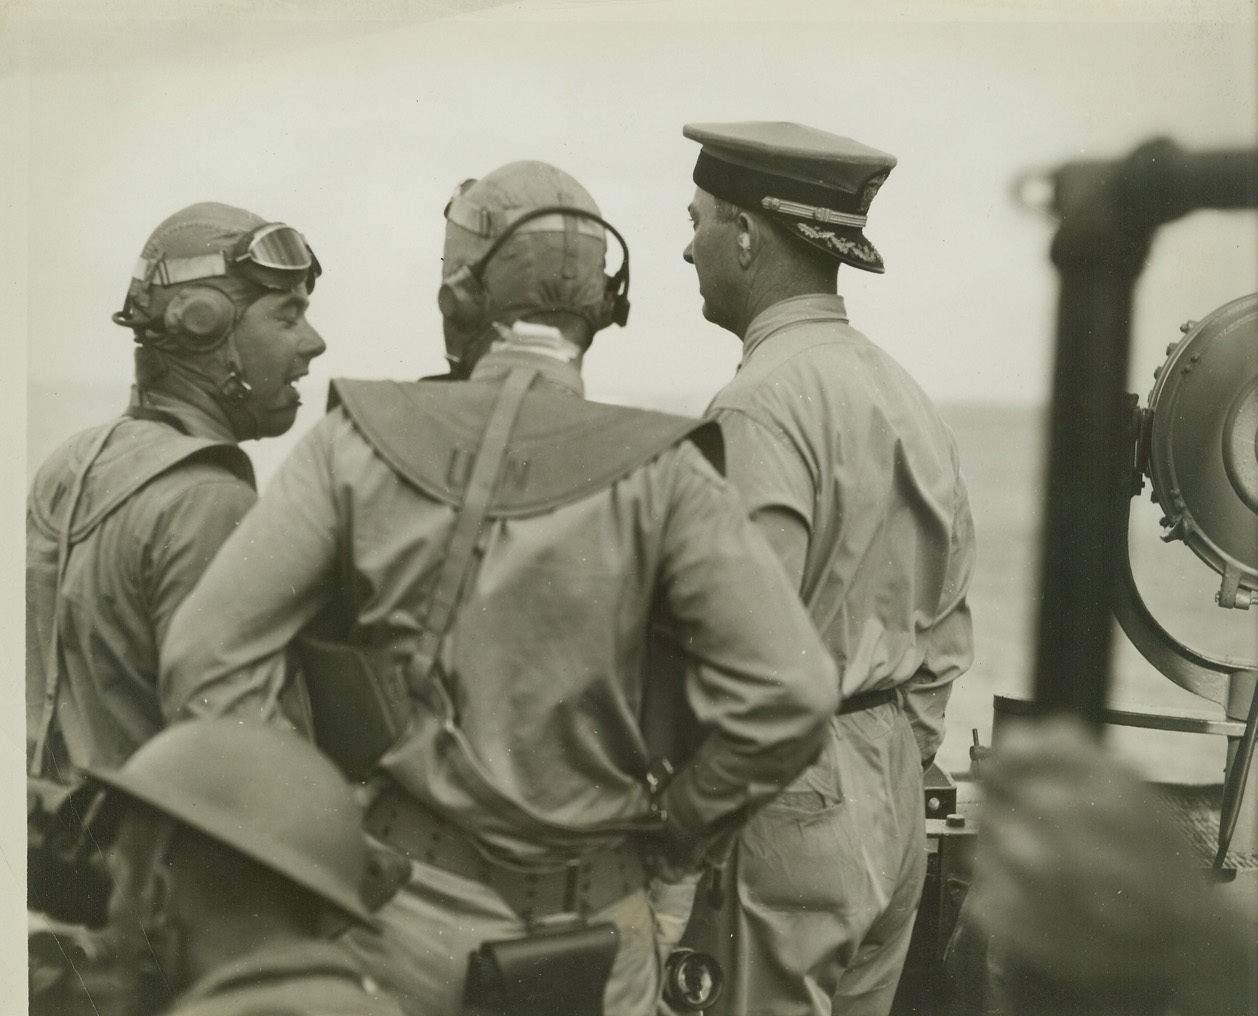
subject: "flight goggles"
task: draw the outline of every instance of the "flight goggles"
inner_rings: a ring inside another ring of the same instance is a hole
[[[132,277],[149,285],[167,286],[209,278],[237,274],[265,288],[280,290],[292,288],[304,282],[311,292],[322,269],[318,260],[300,232],[282,223],[269,223],[258,227],[241,238],[230,251],[180,258],[140,258]]]

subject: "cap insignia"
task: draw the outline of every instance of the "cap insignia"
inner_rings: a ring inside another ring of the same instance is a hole
[[[871,245],[836,235],[833,231],[818,229],[805,223],[795,223],[797,229],[809,239],[819,241],[845,255],[857,257],[866,261],[878,261],[878,256]]]

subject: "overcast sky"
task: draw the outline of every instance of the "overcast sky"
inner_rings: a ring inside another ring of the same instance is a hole
[[[601,335],[586,367],[591,396],[700,411],[738,361],[737,340],[701,320],[694,271],[682,261],[696,145],[680,136],[685,121],[795,119],[894,152],[900,162],[871,209],[868,233],[888,262],[885,277],[844,269],[839,277],[854,323],[904,362],[940,401],[1036,402],[1046,397],[1056,278],[1045,256],[1053,225],[1010,198],[1017,174],[1074,159],[1116,157],[1160,133],[1190,148],[1253,145],[1258,134],[1255,46],[1251,3],[1143,4],[1163,22],[998,17],[1002,5],[658,2],[475,4],[475,12],[405,24],[385,15],[450,9],[457,4],[252,4],[274,18],[227,16],[202,21],[62,18],[32,24],[23,85],[29,114],[25,193],[29,378],[40,385],[127,384],[130,334],[110,324],[145,236],[168,213],[196,200],[220,199],[304,230],[325,267],[310,315],[330,345],[304,387],[308,407],[298,427],[315,419],[328,376],[413,376],[442,367],[437,291],[444,205],[455,183],[521,157],[552,161],[584,182],[634,253],[631,325]],[[1254,216],[1200,214],[1165,232],[1143,282],[1137,326],[1159,352],[1178,324],[1254,288],[1258,234]],[[335,21],[330,15],[352,11],[385,20]],[[1181,9],[1233,21],[1182,21]],[[1114,15],[1126,6],[1091,4]]]
[[[310,315],[330,346],[302,387],[307,401],[293,436],[263,448],[263,470],[318,416],[329,376],[412,377],[442,369],[437,292],[443,207],[455,183],[522,157],[554,162],[584,183],[633,249],[633,312],[628,329],[601,334],[586,365],[590,396],[697,412],[735,369],[738,341],[702,321],[693,269],[683,263],[695,146],[680,135],[685,121],[796,120],[893,152],[900,161],[872,207],[868,234],[887,260],[886,276],[839,273],[853,322],[902,361],[940,402],[1039,402],[1047,397],[1056,278],[1046,256],[1053,225],[1011,199],[1014,178],[1071,160],[1115,158],[1162,134],[1191,149],[1253,146],[1258,139],[1253,0],[1014,3],[646,0],[501,3],[421,0],[198,0],[45,0],[38,4],[0,3],[0,168],[5,210],[0,258],[7,368],[32,382],[35,453],[102,417],[85,386],[124,398],[131,368],[129,334],[110,323],[146,235],[166,215],[197,200],[224,200],[302,229],[325,265]],[[1257,287],[1258,222],[1253,214],[1198,214],[1161,232],[1138,295],[1133,390],[1148,393],[1150,371],[1179,325]],[[6,442],[8,476],[26,476],[22,440]],[[6,593],[19,597],[16,540],[5,558]],[[20,390],[10,390],[7,422],[16,436],[25,415]],[[5,626],[5,661],[20,657],[15,627]],[[20,518],[21,484],[12,484],[7,518]],[[10,748],[19,751],[21,720],[13,719]]]

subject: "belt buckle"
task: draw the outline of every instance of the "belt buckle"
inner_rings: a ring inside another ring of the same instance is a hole
[[[565,862],[563,873],[563,891],[561,916],[566,914],[575,916],[578,921],[582,919],[581,909],[578,905],[578,893],[582,863],[580,859],[570,859]]]
[[[547,928],[564,926],[583,923],[586,916],[579,900],[580,878],[582,863],[581,859],[572,859],[564,862],[563,868],[555,873],[563,880],[558,910],[528,922],[530,926]]]
[[[564,861],[562,866],[522,874],[526,886],[531,883],[535,888],[526,890],[526,900],[523,907],[516,907],[517,911],[529,927],[541,927],[545,928],[584,923],[585,916],[578,899],[582,862],[578,859]],[[541,910],[541,916],[534,915]]]

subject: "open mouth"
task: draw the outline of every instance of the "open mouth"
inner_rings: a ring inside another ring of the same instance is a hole
[[[291,394],[291,398],[294,404],[301,405],[301,397],[298,385],[301,379],[308,375],[306,370],[298,373],[291,375],[286,379],[285,387]]]

